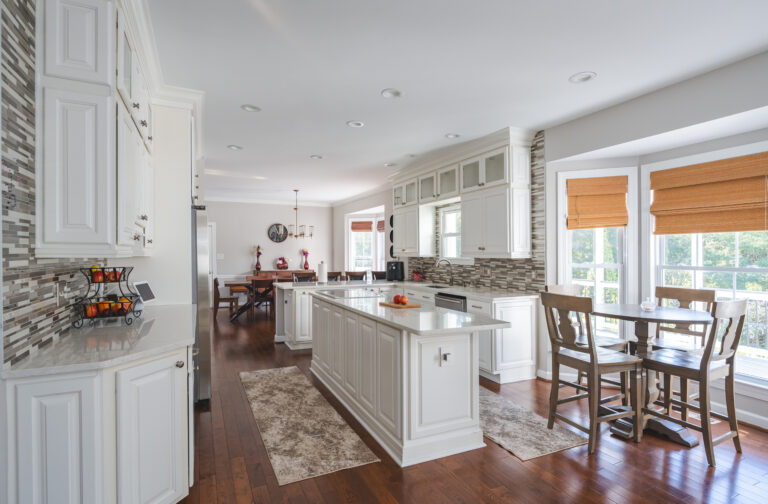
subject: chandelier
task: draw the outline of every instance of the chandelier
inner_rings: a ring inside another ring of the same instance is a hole
[[[313,238],[314,226],[312,225],[307,226],[303,225],[299,225],[298,212],[298,195],[299,189],[294,189],[295,195],[295,201],[296,201],[294,209],[295,213],[295,225],[289,225],[289,236],[296,238]]]

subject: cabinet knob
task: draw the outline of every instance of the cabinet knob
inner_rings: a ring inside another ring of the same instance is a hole
[[[442,354],[442,360],[444,361],[448,361],[449,357],[452,354],[449,352],[447,352]]]
[[[483,183],[479,183],[479,187],[480,185],[481,187],[485,185],[484,181]]]
[[[153,139],[153,137],[152,136],[148,136],[147,139],[147,140],[152,141]]]
[[[141,126],[146,127],[147,127],[148,124],[146,120],[141,120],[140,122]]]
[[[140,219],[145,221],[148,220],[148,216],[145,214],[144,214],[140,216]]]
[[[133,108],[138,109],[140,109],[140,104],[135,102],[133,103],[132,104]]]
[[[183,368],[184,366],[184,361],[180,361],[182,360],[178,361],[177,360],[176,364],[175,364],[177,368]]]
[[[138,241],[141,240],[141,235],[138,233],[134,233],[133,238],[134,241]]]
[[[152,241],[154,240],[151,239],[147,240],[148,245],[149,244],[151,244],[154,242]]]

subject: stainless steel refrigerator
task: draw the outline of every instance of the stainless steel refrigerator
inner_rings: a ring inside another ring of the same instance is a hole
[[[193,205],[191,217],[192,233],[192,271],[193,301],[197,306],[196,340],[194,352],[195,386],[194,397],[196,402],[207,401],[211,398],[211,328],[209,284],[210,273],[208,224],[205,206]]]

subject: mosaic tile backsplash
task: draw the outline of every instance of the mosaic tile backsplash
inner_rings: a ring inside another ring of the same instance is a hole
[[[47,344],[70,324],[72,312],[67,299],[57,306],[56,289],[69,290],[70,295],[82,291],[86,280],[79,272],[77,268],[93,264],[97,260],[37,259],[34,252],[35,226],[35,0],[3,0],[1,10],[2,35],[0,53],[2,97],[2,204],[3,330],[3,367],[10,367],[36,349]]]
[[[543,290],[545,283],[545,198],[544,193],[545,181],[544,136],[543,130],[535,135],[531,149],[531,175],[532,255],[531,259],[476,259],[474,265],[452,265],[454,283],[512,290],[527,293],[537,293]],[[424,275],[423,280],[439,283],[447,283],[450,278],[450,269],[444,264],[438,268],[434,268],[435,258],[408,258],[408,278],[411,278],[413,269],[420,269]]]

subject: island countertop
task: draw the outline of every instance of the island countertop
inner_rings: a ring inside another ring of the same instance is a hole
[[[193,345],[195,339],[196,305],[189,305],[161,305],[145,307],[143,314],[129,326],[122,322],[88,327],[87,322],[82,329],[70,329],[59,338],[16,364],[12,368],[0,371],[0,378],[13,378],[92,370],[105,368],[161,354]]]
[[[508,328],[512,325],[508,322],[494,319],[485,315],[461,312],[426,304],[419,308],[398,309],[379,305],[379,301],[385,301],[385,296],[371,297],[355,297],[339,299],[330,296],[321,289],[310,293],[314,296],[324,301],[378,320],[386,324],[416,335],[440,335]]]

